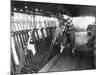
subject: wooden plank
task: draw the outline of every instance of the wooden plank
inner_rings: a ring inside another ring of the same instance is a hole
[[[88,53],[84,51],[85,52],[82,51],[82,52],[78,54],[80,55],[72,56],[71,55],[68,51],[68,53],[64,52],[61,56],[61,58],[57,61],[55,65],[52,65],[54,66],[50,69],[49,70],[48,72],[55,72],[68,71],[82,70],[94,69],[93,68],[93,63],[92,65],[93,59],[93,57],[91,57],[91,53]],[[66,49],[66,51],[67,51],[67,50]]]
[[[61,57],[56,63],[48,72],[55,72],[64,71],[68,71],[75,70],[77,63],[78,58],[70,55],[69,53],[65,53],[64,55],[64,52],[61,56]]]

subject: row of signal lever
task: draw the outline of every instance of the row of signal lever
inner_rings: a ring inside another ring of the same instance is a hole
[[[29,34],[33,35],[31,37],[30,44],[35,44],[36,41],[42,38],[48,37],[52,37],[51,35],[53,34],[58,23],[57,24],[57,19],[53,18],[51,18],[40,16],[29,15],[20,13],[15,13],[11,18],[11,37],[13,38],[15,46],[16,53],[17,53],[20,65],[20,68],[18,68],[19,72],[24,64],[22,63],[25,62],[25,50],[27,47],[27,43],[30,37]]]

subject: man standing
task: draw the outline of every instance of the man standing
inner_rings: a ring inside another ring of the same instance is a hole
[[[55,35],[56,33],[57,37],[60,37],[61,41],[60,47],[61,47],[60,53],[62,53],[64,49],[65,48],[69,45],[71,49],[73,54],[76,52],[74,52],[75,48],[74,46],[75,42],[75,39],[74,26],[72,22],[72,21],[71,17],[70,17],[66,15],[59,15],[58,21],[59,19],[59,25],[56,30]]]

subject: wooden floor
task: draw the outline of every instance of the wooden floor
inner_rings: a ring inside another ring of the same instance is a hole
[[[49,62],[51,63],[49,63],[40,70],[39,72],[54,72],[69,71],[80,70],[84,70],[95,69],[93,62],[95,61],[93,61],[93,57],[91,53],[92,52],[88,52],[80,51],[77,55],[73,56],[71,53],[70,49],[65,49],[62,54],[59,53],[56,57],[52,58],[54,59]]]

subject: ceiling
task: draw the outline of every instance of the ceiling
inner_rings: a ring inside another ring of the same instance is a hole
[[[35,7],[36,8],[40,10],[47,11],[48,11],[54,14],[58,13],[58,11],[61,11],[65,14],[69,15],[73,17],[80,16],[96,16],[96,6],[84,5],[78,5],[64,4],[49,3],[36,2],[32,2],[18,1],[11,1],[11,7],[12,11],[14,8],[26,10],[25,7],[26,5],[27,7],[27,8],[30,12],[33,8],[33,11]]]

